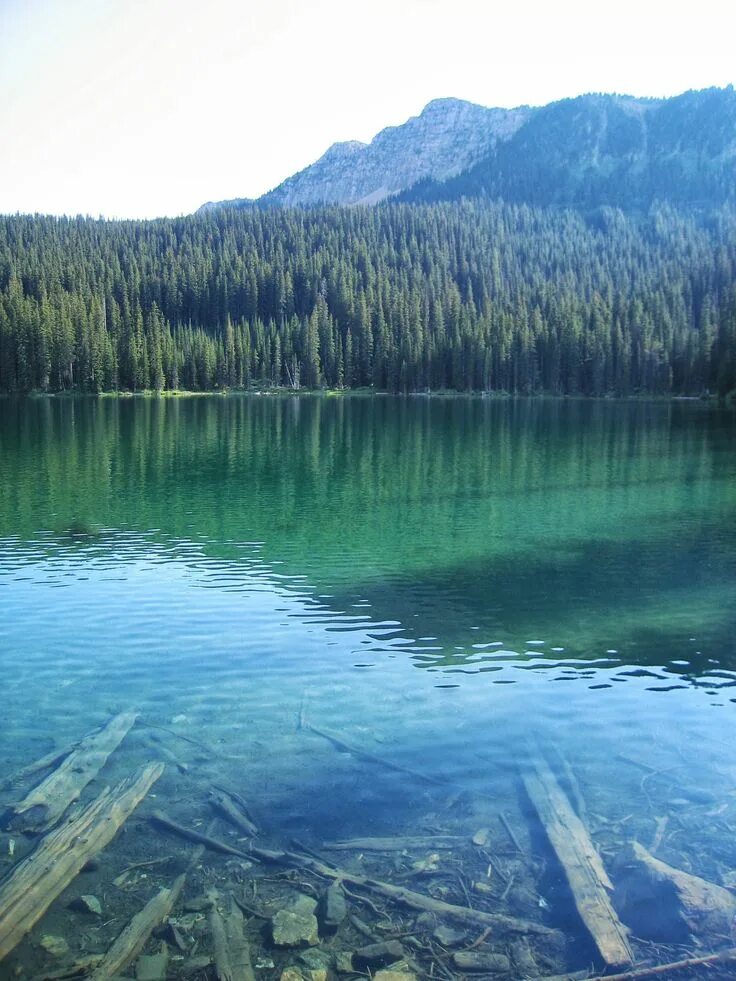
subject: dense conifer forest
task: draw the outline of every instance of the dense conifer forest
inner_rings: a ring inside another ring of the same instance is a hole
[[[736,388],[736,213],[727,207],[698,217],[661,204],[636,217],[608,207],[589,213],[478,201],[349,208],[221,210],[178,219],[123,221],[25,216],[0,217],[0,391],[206,390],[229,387],[373,387],[394,392],[436,390],[601,395],[732,393]]]

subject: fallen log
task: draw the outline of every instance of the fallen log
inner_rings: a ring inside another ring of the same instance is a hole
[[[637,968],[621,973],[590,978],[589,981],[635,981],[639,979],[646,978],[701,966],[719,963],[727,963],[736,960],[736,948],[730,948],[718,953],[694,957],[659,965]]]
[[[561,864],[572,892],[576,907],[600,954],[607,967],[617,967],[631,964],[634,958],[628,939],[628,931],[619,919],[612,905],[609,894],[614,889],[584,824],[573,809],[551,770],[540,755],[536,755],[531,769],[522,774],[527,793],[538,814],[551,845]]]
[[[246,805],[242,798],[234,792],[216,786],[210,793],[210,805],[220,813],[245,835],[250,837],[258,834],[258,828],[251,818]]]
[[[59,749],[54,750],[45,756],[25,766],[0,782],[0,790],[3,790],[56,765],[78,747],[80,742],[77,741]]]
[[[736,912],[736,897],[728,890],[718,885],[669,865],[651,854],[644,846],[635,841],[619,860],[620,875],[617,879],[624,910],[629,909],[643,929],[646,924],[654,939],[664,940],[682,935],[683,926],[690,932],[697,935],[730,935]]]
[[[326,739],[338,748],[362,759],[425,782],[446,787],[446,781],[411,769],[387,759],[357,747],[347,742],[341,737],[337,735],[316,727],[305,720],[303,727]]]
[[[109,843],[164,770],[163,764],[157,763],[146,766],[111,790],[107,788],[90,804],[76,813],[65,823],[44,837],[35,850],[14,868],[0,888],[0,961],[13,949],[75,877],[87,862]]]
[[[45,972],[34,977],[32,981],[70,981],[70,979],[83,977],[87,978],[95,967],[97,966],[102,958],[102,955],[96,954],[92,954],[84,957],[67,966],[54,971]]]
[[[407,849],[420,849],[424,848],[443,849],[451,849],[467,839],[461,836],[441,835],[433,836],[416,836],[374,837],[356,838],[343,841],[322,844],[323,848],[333,851],[348,851],[352,850],[367,851],[401,851]]]
[[[6,823],[12,830],[35,831],[46,830],[56,824],[71,805],[77,800],[84,789],[96,776],[112,752],[116,749],[135,722],[138,713],[124,712],[113,718],[101,729],[83,738],[69,754],[64,757],[60,765],[21,801],[11,807]]]
[[[309,870],[325,878],[343,882],[372,892],[411,908],[430,912],[482,928],[489,927],[509,933],[532,934],[556,936],[557,931],[538,923],[510,916],[454,905],[411,890],[349,872],[343,869],[329,865],[314,858],[290,852],[276,852],[263,849],[252,845],[251,850],[254,855],[265,860]]]
[[[164,742],[158,734],[154,733],[149,733],[149,744],[154,751],[178,769],[180,773],[185,774],[189,772],[189,765],[181,760]]]
[[[136,914],[115,941],[90,975],[91,981],[107,981],[119,974],[140,954],[154,929],[167,918],[176,904],[185,883],[186,875],[180,874],[170,888],[163,888]]]
[[[217,906],[217,895],[212,893],[213,904],[209,916],[209,924],[213,939],[216,981],[256,981],[251,961],[249,947],[244,935],[242,913],[236,904],[231,900],[228,911],[222,915]]]
[[[243,859],[250,860],[254,857],[252,853],[238,849],[210,836],[188,828],[179,824],[157,809],[151,816],[151,820],[158,825],[187,840],[203,846],[217,852],[233,855]]]

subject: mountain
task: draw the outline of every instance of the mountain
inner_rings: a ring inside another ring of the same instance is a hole
[[[587,95],[554,103],[530,113],[524,125],[495,145],[483,159],[450,180],[426,180],[405,191],[401,198],[411,201],[451,200],[482,195],[518,203],[592,208],[608,205],[629,209],[647,209],[656,199],[687,206],[710,206],[736,201],[736,91],[731,87],[688,92],[676,97],[659,100],[607,95]]]
[[[499,140],[506,139],[522,125],[531,111],[525,107],[514,109],[489,109],[459,99],[448,98],[431,101],[420,114],[401,125],[384,129],[368,144],[357,141],[336,143],[318,160],[258,199],[258,205],[277,206],[304,206],[322,204],[372,204],[425,180],[443,180],[464,171],[488,154]],[[253,203],[247,199],[206,204],[199,210],[209,210],[214,207],[246,207]]]
[[[368,144],[353,141],[333,144],[321,158],[255,201],[243,199],[205,204],[201,210],[258,206],[309,206],[321,204],[372,204],[391,196],[410,202],[446,200],[482,196],[535,205],[569,206],[590,209],[603,205],[640,210],[659,199],[686,206],[710,206],[736,200],[736,94],[732,86],[688,92],[670,99],[645,99],[628,96],[591,94],[555,102],[543,107],[487,108],[457,99],[436,99],[402,125],[384,129]]]

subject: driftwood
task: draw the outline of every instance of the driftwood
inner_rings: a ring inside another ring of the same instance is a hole
[[[149,733],[149,744],[153,750],[178,769],[180,773],[185,774],[189,771],[189,765],[181,760],[165,743],[157,733]]]
[[[154,929],[168,917],[180,895],[187,877],[183,873],[174,882],[170,888],[163,888],[134,917],[114,942],[90,976],[93,981],[107,981],[122,972],[141,952]]]
[[[736,960],[736,948],[730,948],[721,952],[684,959],[666,964],[637,968],[621,973],[592,978],[588,981],[635,981],[639,979],[646,978],[681,970],[719,963],[726,963]]]
[[[314,858],[290,852],[277,852],[251,846],[254,855],[265,860],[309,870],[325,878],[343,882],[372,892],[411,908],[430,912],[482,928],[489,927],[508,933],[532,934],[556,936],[557,931],[535,922],[513,917],[455,905],[404,888],[349,872],[343,869],[329,865]]]
[[[29,777],[48,769],[57,764],[76,749],[80,742],[77,741],[59,749],[54,750],[45,756],[29,764],[0,782],[0,790],[3,790],[16,784],[21,782]]]
[[[216,749],[200,740],[190,736],[153,723],[149,721],[142,720],[140,724],[146,726],[147,728],[159,730],[197,747],[204,751],[213,758],[229,758],[224,756]]]
[[[355,838],[343,841],[322,844],[323,848],[334,851],[347,851],[351,850],[366,851],[401,851],[407,849],[420,849],[424,848],[445,849],[452,849],[465,840],[462,836],[440,835],[433,836],[401,836],[384,838],[376,837]]]
[[[164,766],[159,763],[146,766],[111,790],[107,788],[90,804],[57,829],[45,836],[34,851],[16,866],[0,888],[0,961],[13,949],[75,877],[87,862],[107,845],[163,772]]]
[[[612,905],[609,894],[614,889],[584,825],[573,809],[549,767],[538,754],[532,769],[522,775],[526,790],[539,816],[551,845],[561,863],[572,892],[576,907],[607,967],[623,966],[633,963],[633,955],[628,939],[628,931],[620,921]]]
[[[730,934],[736,911],[736,897],[727,889],[669,865],[654,856],[637,842],[620,859],[620,879],[616,878],[623,896],[622,905],[629,908],[642,924],[649,921],[651,927],[658,935],[657,939],[681,936],[683,924],[691,933],[705,935]]]
[[[222,915],[217,906],[217,894],[210,894],[214,903],[209,914],[209,924],[213,939],[216,981],[256,981],[251,962],[249,947],[244,935],[242,913],[236,904],[231,900],[228,911]]]
[[[151,816],[152,821],[182,838],[201,845],[214,851],[235,856],[247,860],[253,860],[253,854],[236,848],[200,832],[184,827],[173,820],[159,810],[155,810]]]
[[[35,976],[34,981],[69,981],[69,979],[78,978],[82,977],[87,978],[102,959],[102,955],[96,954],[92,954],[77,960],[70,965],[54,971],[46,972]]]
[[[411,769],[357,747],[347,742],[339,736],[318,728],[304,720],[303,727],[326,739],[338,748],[357,757],[392,770],[435,785],[446,786],[446,781]]]
[[[98,773],[111,753],[115,750],[133,725],[137,717],[136,712],[126,712],[114,717],[101,729],[83,738],[54,771],[50,774],[19,803],[12,806],[7,823],[10,828],[28,831],[39,831],[48,829],[58,822],[69,807],[77,800],[84,789]]]
[[[258,828],[249,813],[244,800],[237,793],[216,786],[210,793],[210,803],[213,808],[220,813],[245,835],[250,837],[258,834]]]

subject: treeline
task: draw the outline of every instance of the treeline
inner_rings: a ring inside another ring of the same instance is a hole
[[[608,208],[588,215],[479,201],[416,206],[395,204],[348,209],[217,211],[186,218],[119,222],[27,216],[0,217],[0,391],[207,388],[257,386],[373,386],[391,391],[442,389],[596,395],[728,393],[736,389],[736,214],[727,208],[703,220],[661,205],[638,219]]]

